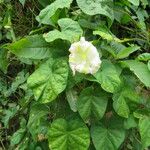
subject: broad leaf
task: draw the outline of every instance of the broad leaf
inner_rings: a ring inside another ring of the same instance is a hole
[[[108,100],[106,95],[102,91],[98,89],[99,90],[94,90],[94,88],[90,87],[85,89],[81,92],[81,93],[79,97],[77,102],[77,106],[79,113],[84,120],[87,121],[94,119],[99,120],[102,118],[105,112],[107,105]]]
[[[40,101],[41,103],[45,103],[50,102],[56,98],[66,87],[68,74],[68,65],[65,59],[63,58],[55,59],[51,59],[51,57],[48,61],[43,64],[28,78],[27,82],[29,87],[32,89],[36,100]]]
[[[61,29],[61,31],[57,30],[54,30],[47,33],[43,35],[43,36],[47,42],[51,42],[57,39],[61,39],[71,41],[69,42],[73,42],[80,39],[79,38],[81,35],[82,37],[83,32],[81,28],[78,23],[79,22],[74,21],[71,19],[67,18],[63,18],[63,19],[58,20],[58,23]]]
[[[51,150],[86,150],[88,149],[90,142],[90,136],[88,128],[86,126],[81,120],[77,119],[67,120],[67,121],[63,119],[57,119],[52,123],[50,128],[49,130],[49,134],[48,138],[49,142],[49,146]]]
[[[123,64],[130,68],[130,70],[134,72],[134,73],[140,80],[145,86],[150,87],[150,72],[146,64],[143,63],[135,60],[128,60],[126,61],[122,61]]]
[[[125,137],[125,133],[123,129],[117,127],[117,124],[116,127],[107,126],[109,127],[102,125],[104,124],[99,123],[98,125],[92,126],[91,132],[92,140],[96,149],[97,150],[117,150],[120,146],[122,142],[123,142]],[[112,122],[108,123],[111,124],[111,123]]]
[[[114,17],[112,6],[112,0],[95,0],[97,1],[93,0],[77,0],[77,3],[81,10],[86,14],[91,15],[95,15],[100,14],[108,17],[111,21],[112,24]]]
[[[51,4],[47,6],[47,7],[43,9],[37,17],[37,19],[40,23],[47,24],[53,24],[53,22],[52,18],[55,14],[58,9],[67,8],[69,8],[71,3],[72,3],[72,0],[57,0],[55,1]]]
[[[105,91],[113,93],[120,85],[121,83],[121,79],[120,81],[119,75],[115,67],[111,62],[107,60],[103,60],[102,63],[101,68],[94,76],[101,85],[101,86]]]
[[[49,43],[46,42],[42,36],[43,35],[36,35],[32,36],[29,36],[18,41],[9,45],[8,46],[7,48],[13,53],[19,57],[34,59],[42,59],[47,58],[51,56],[51,48],[49,44]]]
[[[143,117],[139,120],[139,127],[141,138],[143,149],[148,148],[146,147],[150,146],[150,117],[145,117],[147,116]]]

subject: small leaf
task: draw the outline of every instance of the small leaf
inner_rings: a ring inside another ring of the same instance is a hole
[[[128,57],[130,54],[140,49],[140,47],[135,45],[135,46],[128,47],[120,51],[119,52],[116,57],[118,58],[116,59],[120,59]]]
[[[19,143],[22,139],[25,133],[25,129],[23,128],[21,128],[18,130],[12,135],[11,140],[11,145],[15,145]]]
[[[27,0],[19,0],[20,3],[24,6],[24,5],[26,1]]]
[[[48,129],[49,125],[49,122],[47,120],[47,116],[50,111],[48,106],[44,104],[38,103],[33,103],[31,106],[31,110],[30,110],[28,123],[27,125],[28,129],[30,132],[32,136],[32,137],[35,141],[39,139],[41,135],[44,138],[47,134]]]
[[[102,88],[106,91],[112,93],[120,86],[121,82],[120,78],[119,77],[118,73],[115,67],[111,62],[107,60],[103,60],[102,62],[101,69],[99,69],[99,70],[94,76],[101,85]]]
[[[66,88],[68,75],[68,65],[65,59],[64,58],[54,59],[50,58],[48,61],[43,64],[28,78],[27,82],[29,87],[32,89],[36,100],[40,101],[41,103],[45,103],[50,102],[55,99],[58,95],[59,94]]]
[[[114,34],[111,33],[109,29],[107,29],[104,25],[103,27],[99,27],[97,31],[93,31],[94,36],[95,35],[98,35],[102,37],[104,39],[109,40],[107,41],[112,41],[121,42],[121,40],[117,38]]]
[[[67,121],[63,119],[57,119],[52,123],[50,128],[49,130],[49,134],[48,138],[49,142],[49,146],[51,150],[87,150],[89,146],[90,142],[90,136],[89,131],[87,127],[81,120],[77,119],[67,120]]]
[[[57,30],[54,30],[47,33],[43,35],[43,36],[47,42],[51,42],[57,39],[61,39],[70,41],[71,43],[77,40],[79,40],[79,37],[82,36],[83,32],[81,28],[78,23],[78,22],[72,20],[72,19],[67,18],[63,18],[59,20],[58,19],[58,23],[61,29],[61,32]]]
[[[140,117],[139,123],[139,127],[141,138],[143,149],[148,148],[146,147],[150,146],[150,118],[145,116],[141,118]]]
[[[124,121],[124,128],[127,129],[133,128],[137,127],[137,123],[133,115],[130,115],[129,118]]]
[[[45,7],[51,3],[51,1],[43,0],[38,0],[39,3],[44,7]]]
[[[7,71],[8,63],[9,63],[7,59],[7,50],[5,49],[1,49],[0,47],[0,70],[2,70],[5,74]]]
[[[3,112],[4,116],[2,118],[2,122],[4,123],[4,127],[7,128],[9,125],[9,120],[13,118],[17,112],[19,108],[18,105],[17,107],[9,108],[7,111],[6,108]]]
[[[38,22],[45,24],[51,24],[52,26],[53,22],[52,17],[53,17],[58,9],[69,8],[71,3],[72,3],[72,0],[57,0],[55,1],[42,10],[39,15],[38,15],[36,19],[38,20]]]
[[[150,72],[146,64],[143,63],[135,60],[129,60],[125,61],[122,61],[122,65],[123,64],[128,67],[130,68],[130,70],[134,72],[134,73],[140,80],[145,86],[150,87]]]
[[[138,60],[142,61],[146,61],[150,60],[150,53],[143,53],[138,56]]]
[[[77,106],[79,113],[84,120],[86,121],[93,119],[100,120],[103,116],[106,110],[108,100],[106,95],[103,93],[98,89],[99,90],[95,90],[91,87],[87,87],[89,88],[84,89],[81,93],[79,97],[77,102]]]
[[[136,6],[139,6],[140,2],[140,0],[128,0],[129,2]]]

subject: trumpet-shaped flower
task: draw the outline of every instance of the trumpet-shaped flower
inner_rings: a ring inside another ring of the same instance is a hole
[[[93,74],[97,72],[100,67],[101,62],[98,51],[97,50],[95,46],[91,43],[87,41],[86,41],[84,37],[81,37],[80,41],[72,44],[69,50],[70,51],[69,60],[69,64],[72,70],[74,75],[76,71],[82,73],[88,74]]]

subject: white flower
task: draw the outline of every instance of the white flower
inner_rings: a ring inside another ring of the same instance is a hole
[[[80,41],[72,44],[69,50],[70,52],[69,59],[69,63],[74,75],[76,71],[82,73],[89,74],[87,73],[93,74],[97,72],[100,67],[101,62],[98,51],[97,50],[95,46],[91,43],[87,41],[86,42],[84,37],[81,37]]]

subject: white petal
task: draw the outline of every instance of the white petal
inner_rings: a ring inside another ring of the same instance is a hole
[[[76,70],[77,71],[79,71],[77,72],[88,74],[88,73],[92,74],[97,72],[100,67],[101,62],[98,51],[97,50],[95,46],[91,43],[87,41],[86,42],[84,37],[81,37],[80,41],[78,42],[73,43],[70,48],[69,50],[70,52],[69,59],[69,63],[71,68],[73,72],[74,75]]]

